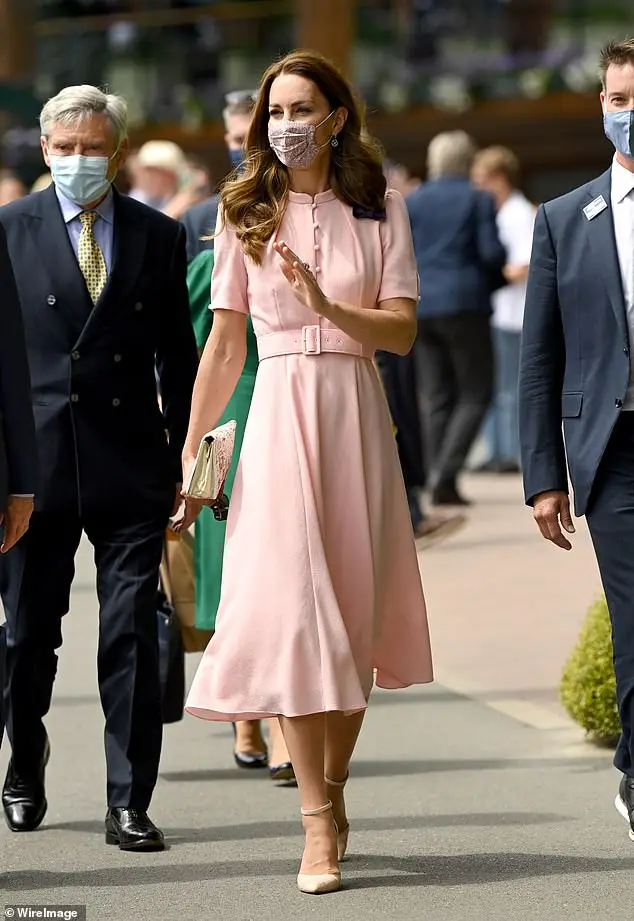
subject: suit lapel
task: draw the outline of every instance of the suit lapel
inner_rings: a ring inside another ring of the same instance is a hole
[[[31,216],[31,229],[38,255],[44,265],[50,280],[50,294],[54,299],[55,309],[62,314],[76,335],[82,327],[92,307],[85,281],[73,249],[53,184],[48,189],[42,192],[36,201],[37,205]]]
[[[80,342],[84,340],[106,314],[109,316],[116,310],[135,283],[142,266],[147,242],[147,219],[144,213],[140,215],[137,207],[126,197],[115,191],[114,225],[113,242],[113,260],[107,283],[88,320],[81,334]]]
[[[608,206],[589,220],[582,210],[581,218],[586,225],[587,233],[602,275],[607,291],[611,306],[624,339],[628,339],[628,328],[625,303],[621,279],[621,274],[615,237],[611,196],[611,170],[608,170],[591,185],[587,200],[583,204],[583,208],[601,195]]]

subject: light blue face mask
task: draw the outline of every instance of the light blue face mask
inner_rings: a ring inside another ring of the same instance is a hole
[[[50,165],[51,173],[54,183],[64,197],[75,203],[83,206],[97,201],[108,192],[112,180],[106,178],[111,158],[100,156],[85,156],[81,155],[61,156],[50,156]]]
[[[621,153],[626,158],[634,160],[634,109],[624,110],[604,112],[603,120],[606,137],[611,141],[617,151]]]

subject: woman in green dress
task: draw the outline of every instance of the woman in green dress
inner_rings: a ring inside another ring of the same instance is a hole
[[[226,522],[216,520],[211,510],[204,507],[195,524],[195,581],[196,627],[203,630],[214,630],[221,589]],[[273,780],[286,783],[294,781],[294,775],[282,734],[277,720],[269,720],[270,753],[264,741],[260,721],[245,721],[234,724],[235,737],[234,758],[240,768],[269,768]],[[230,498],[255,383],[258,365],[257,342],[250,318],[248,318],[247,341],[247,354],[242,374],[219,424],[235,419],[237,423],[233,461],[225,486],[225,494]],[[188,267],[188,282],[191,316],[198,348],[201,354],[211,330],[214,315],[210,308],[209,298],[214,255],[213,250],[204,250],[195,257]]]

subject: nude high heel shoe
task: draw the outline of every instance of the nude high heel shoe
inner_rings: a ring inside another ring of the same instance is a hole
[[[341,863],[346,857],[349,833],[349,823],[343,828],[338,830],[337,838],[338,850],[338,859]],[[339,789],[343,789],[347,783],[348,777],[343,781],[339,782],[325,777],[325,781],[327,785]]]
[[[308,874],[300,872],[297,877],[297,885],[300,892],[308,894],[323,894],[338,891],[341,886],[341,875],[339,872],[322,874]],[[313,816],[323,814],[332,810],[332,804],[330,801],[323,806],[314,810],[301,810],[302,816]],[[333,818],[333,824],[335,828],[335,834],[339,834]]]

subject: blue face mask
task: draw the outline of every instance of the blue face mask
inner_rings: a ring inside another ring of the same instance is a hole
[[[230,149],[229,154],[232,166],[234,169],[238,169],[244,164],[245,156],[244,151],[241,147],[240,149]]]
[[[612,143],[618,152],[628,159],[634,159],[634,109],[622,110],[605,112],[603,118],[605,134]]]
[[[71,155],[73,156],[50,156],[50,163],[51,175],[56,186],[64,197],[79,205],[86,205],[97,201],[107,193],[111,185],[111,181],[107,176],[110,161],[108,157],[96,156]]]

